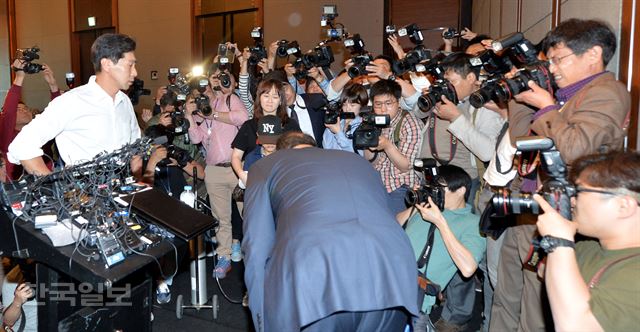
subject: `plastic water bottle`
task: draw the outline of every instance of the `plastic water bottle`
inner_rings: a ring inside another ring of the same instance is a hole
[[[193,208],[195,208],[195,195],[193,191],[192,190],[192,186],[188,185],[187,185],[183,187],[185,188],[184,189],[180,196],[180,200],[184,203]]]

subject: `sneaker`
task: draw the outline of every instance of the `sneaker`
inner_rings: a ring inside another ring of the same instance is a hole
[[[156,300],[158,304],[165,304],[170,302],[171,298],[171,292],[169,287],[166,283],[162,282],[158,286],[156,290]]]
[[[235,262],[239,262],[243,259],[242,255],[240,242],[236,240],[233,240],[233,242],[231,246],[231,261]]]
[[[213,271],[213,277],[218,279],[222,279],[226,277],[226,275],[231,269],[231,261],[226,257],[220,257]]]
[[[450,322],[447,321],[441,318],[434,324],[434,326],[436,331],[441,332],[460,332],[465,330],[467,326],[466,325],[466,324],[462,325],[458,325],[454,323]]]

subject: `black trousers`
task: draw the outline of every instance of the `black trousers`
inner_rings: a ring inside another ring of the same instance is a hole
[[[323,332],[327,331],[346,332],[372,332],[376,331],[383,332],[402,332],[409,321],[409,314],[402,308],[391,308],[386,310],[355,312],[338,312],[317,321],[302,328],[301,331],[306,332]]]

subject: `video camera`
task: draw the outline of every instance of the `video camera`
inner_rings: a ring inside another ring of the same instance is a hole
[[[429,91],[418,98],[417,104],[420,110],[426,112],[430,110],[438,103],[442,103],[441,97],[444,96],[454,104],[458,104],[458,100],[457,95],[455,88],[448,80],[442,79],[443,80],[438,80],[431,85]]]
[[[566,219],[571,219],[571,205],[570,198],[576,195],[575,187],[567,180],[567,168],[554,144],[553,139],[540,136],[531,136],[529,137],[519,137],[515,142],[517,150],[521,152],[539,151],[541,154],[541,163],[544,173],[548,178],[543,183],[539,194]],[[537,202],[534,201],[531,194],[514,192],[513,193],[506,189],[501,189],[491,198],[491,204],[497,216],[503,216],[509,214],[518,214],[527,213],[538,214],[542,212]]]
[[[425,202],[428,202],[428,197],[431,197],[432,200],[441,211],[444,211],[445,195],[444,184],[439,181],[441,181],[438,175],[438,169],[436,160],[432,158],[427,158],[423,159],[416,159],[413,167],[422,172],[424,180],[424,184],[417,189],[408,191],[405,197],[405,202],[411,206]]]
[[[338,121],[338,119],[354,119],[356,115],[352,112],[346,112],[342,111],[342,103],[338,102],[331,102],[319,109],[324,112],[324,124],[336,124]]]
[[[375,147],[379,145],[379,138],[382,133],[382,128],[388,127],[390,124],[390,116],[387,114],[383,115],[379,115],[372,112],[364,112],[360,114],[363,123],[353,132],[353,144],[356,149],[362,149],[371,147]]]
[[[40,50],[38,47],[34,46],[34,47],[23,49],[16,49],[16,57],[21,60],[24,64],[22,70],[27,74],[32,74],[37,73],[43,70],[45,68],[40,64],[31,62],[40,58],[38,54]],[[13,70],[16,70],[15,66]]]
[[[131,101],[132,105],[137,105],[139,102],[139,97],[145,95],[150,95],[151,93],[150,89],[145,89],[144,86],[144,81],[140,79],[136,78],[135,78],[132,84],[128,90],[127,89],[127,94],[129,98]]]

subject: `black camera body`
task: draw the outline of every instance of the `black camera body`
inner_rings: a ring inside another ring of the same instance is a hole
[[[402,75],[408,71],[421,72],[426,71],[426,66],[421,63],[428,60],[431,60],[431,51],[427,49],[422,45],[418,45],[412,50],[406,53],[405,57],[401,60],[393,61],[392,68],[393,72],[397,75]]]
[[[417,102],[418,106],[422,111],[426,112],[432,109],[437,103],[441,103],[441,97],[444,96],[454,104],[458,104],[458,100],[456,91],[454,86],[447,80],[437,80],[430,88],[428,92],[419,97]]]
[[[127,94],[131,101],[132,105],[137,105],[139,102],[139,97],[145,95],[150,95],[151,93],[150,89],[145,89],[144,86],[144,81],[140,79],[136,78],[135,78],[132,84],[128,90],[127,89]]]
[[[452,28],[450,27],[445,30],[442,35],[444,39],[452,39],[456,38],[461,37],[461,33],[454,28]]]
[[[334,62],[334,58],[332,50],[329,45],[319,45],[312,50],[303,55],[302,56],[302,61],[306,68],[308,69],[312,67],[327,67]]]
[[[473,67],[479,67],[483,70],[486,75],[501,76],[510,71],[513,66],[513,64],[508,56],[498,56],[493,50],[487,50],[482,52],[475,57],[470,59],[470,62]]]
[[[38,53],[40,50],[39,48],[34,46],[34,47],[23,49],[16,49],[17,56],[20,60],[24,62],[23,68],[22,69],[25,73],[30,74],[34,74],[40,72],[45,68],[40,64],[30,62],[40,58]]]
[[[353,132],[353,144],[356,149],[362,149],[371,147],[375,147],[379,145],[379,138],[382,133],[382,128],[388,127],[390,124],[390,117],[388,114],[384,115],[379,115],[372,112],[364,112],[360,114],[362,121],[359,127]]]
[[[187,134],[189,129],[190,125],[189,121],[185,117],[185,113],[180,110],[176,110],[170,113],[171,119],[172,120],[171,129],[175,135],[182,135]]]
[[[167,150],[167,157],[164,159],[158,162],[157,166],[166,166],[172,163],[170,158],[176,160],[179,167],[184,168],[190,162],[194,160],[190,155],[188,151],[176,146],[172,143],[168,143],[164,145]]]
[[[276,55],[279,57],[283,58],[292,55],[299,57],[302,55],[298,42],[294,40],[290,42],[284,39],[277,42],[278,46],[276,50]]]
[[[366,67],[373,61],[373,57],[369,54],[361,54],[363,55],[358,55],[351,58],[353,65],[348,70],[348,74],[350,78],[354,78],[363,75],[368,75],[368,70],[367,72]]]
[[[261,60],[267,58],[267,52],[264,46],[260,44],[261,45],[255,45],[249,48],[250,52],[250,55],[248,60],[248,65],[252,66],[256,66]]]
[[[432,158],[427,158],[423,159],[417,159],[414,163],[414,168],[423,173],[423,185],[417,189],[408,191],[405,197],[405,202],[411,206],[423,203],[428,201],[429,196],[436,205],[442,212],[444,210],[445,194],[444,185],[439,182],[438,172],[438,168],[436,160]]]
[[[541,155],[541,163],[544,174],[547,178],[543,183],[539,194],[566,219],[571,219],[571,204],[570,200],[576,193],[575,186],[568,181],[567,176],[568,171],[566,165],[561,158],[560,153],[556,148],[552,139],[540,136],[532,136],[528,137],[520,137],[515,141],[518,151],[524,152],[535,151],[540,151]],[[512,193],[507,189],[502,189],[492,197],[491,201],[492,207],[498,216],[526,213],[538,214],[542,212],[537,202],[534,201],[531,194]]]
[[[332,102],[319,109],[324,112],[324,124],[336,124],[338,121],[338,119],[354,119],[356,115],[352,112],[342,112],[342,103],[338,102]]]

